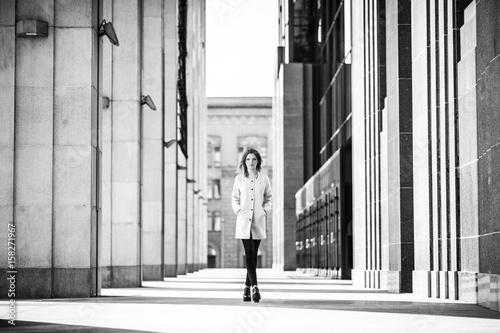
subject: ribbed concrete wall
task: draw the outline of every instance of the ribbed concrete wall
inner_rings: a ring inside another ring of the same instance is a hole
[[[90,0],[65,2],[49,1],[2,1],[0,11],[1,66],[0,73],[2,106],[0,110],[1,134],[0,152],[2,187],[0,206],[2,226],[7,230],[8,222],[16,225],[16,263],[18,274],[16,284],[16,297],[84,297],[96,294],[98,288],[97,247],[98,190],[95,185],[98,177],[97,159],[99,155],[98,132],[99,114],[98,110],[99,86],[97,71],[99,64],[97,54],[99,40],[95,32],[97,28],[98,3]],[[15,37],[15,25],[16,21],[34,19],[49,22],[48,37]],[[7,256],[1,259],[1,267],[7,267]],[[1,236],[5,249],[7,232]],[[6,278],[0,284],[5,287]]]
[[[372,48],[385,48],[387,52],[387,102],[382,112],[382,129],[379,134],[381,175],[379,185],[376,174],[371,173],[372,162],[363,157],[377,149],[375,140],[371,139],[372,129],[365,126],[373,123],[367,113],[373,103],[354,99],[353,104],[353,141],[355,185],[355,271],[352,276],[355,283],[397,291],[411,291],[422,296],[476,302],[483,306],[498,310],[498,275],[500,271],[496,257],[500,248],[496,239],[498,234],[498,174],[494,169],[498,140],[495,129],[498,125],[498,89],[500,80],[499,49],[497,45],[499,27],[498,20],[499,7],[496,1],[411,1],[411,12],[407,11],[408,1],[385,1],[386,8],[376,16],[379,23],[386,17],[387,40],[381,46],[370,39],[381,36],[365,29],[361,35],[364,42],[353,50],[353,86],[380,89],[381,81],[371,80]],[[372,212],[370,197],[360,198],[356,193],[365,193],[373,186],[381,186],[381,222],[372,229]],[[361,26],[357,16],[371,17],[373,4],[366,0],[363,6],[354,6],[353,27]],[[380,285],[370,283],[377,278],[370,271],[370,260],[381,258]],[[382,257],[378,255],[377,234],[381,235]],[[382,277],[388,264],[387,284]],[[404,82],[411,77],[412,85]],[[369,100],[373,95],[363,94]],[[383,239],[388,234],[388,243]]]
[[[142,279],[161,280],[165,276],[202,268],[206,266],[206,208],[201,197],[206,190],[204,164],[206,104],[205,99],[204,2],[195,2],[188,13],[188,57],[189,139],[189,160],[184,160],[177,144],[167,150],[163,143],[177,137],[177,80],[178,60],[177,1],[102,0],[54,1],[1,0],[0,5],[0,127],[0,218],[6,229],[9,223],[16,225],[17,297],[84,297],[99,294],[101,286],[108,287],[140,286]],[[15,22],[35,18],[49,23],[49,37],[15,37]],[[106,36],[98,37],[99,25],[103,18],[112,22],[120,43],[119,47],[112,46]],[[187,190],[185,170],[176,174],[177,165],[188,166],[189,175],[198,182]],[[141,95],[150,95],[156,104],[157,112],[140,103]],[[7,232],[0,239],[7,249]],[[103,108],[104,96],[110,100],[109,107]],[[8,264],[5,256],[0,263],[5,268]],[[202,190],[195,196],[193,187]]]

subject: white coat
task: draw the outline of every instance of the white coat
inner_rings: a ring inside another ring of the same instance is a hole
[[[267,214],[271,211],[272,203],[272,192],[269,178],[265,175],[258,173],[257,179],[249,179],[243,174],[238,175],[235,180],[232,193],[232,209],[237,216],[236,223],[235,238],[240,239],[250,239],[250,230],[252,235],[252,239],[265,239],[267,236],[266,232],[267,224]]]

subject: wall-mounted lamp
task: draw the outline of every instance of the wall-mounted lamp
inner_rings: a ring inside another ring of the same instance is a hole
[[[98,36],[101,37],[105,35],[106,35],[112,44],[119,47],[119,43],[118,38],[114,29],[113,26],[112,22],[108,22],[104,19],[101,23],[99,27]]]
[[[16,25],[16,36],[23,37],[31,36],[44,37],[48,36],[48,22],[36,20],[19,20]]]
[[[109,108],[110,104],[110,100],[109,97],[103,97],[102,102],[103,109],[104,107],[105,109]]]
[[[167,148],[171,147],[173,144],[177,143],[177,140],[175,139],[171,139],[173,140],[170,140],[166,142],[164,142],[164,147]]]
[[[187,183],[196,183],[196,180],[191,179],[187,178],[186,179]]]
[[[201,192],[201,190],[193,190],[193,191],[195,195]]]
[[[188,167],[184,166],[177,165],[177,170],[187,170],[187,168]]]
[[[156,107],[152,99],[149,95],[145,96],[141,96],[141,105],[147,104],[149,108],[150,108],[155,111],[156,109]]]

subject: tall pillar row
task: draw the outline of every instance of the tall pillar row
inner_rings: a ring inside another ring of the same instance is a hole
[[[15,224],[17,280],[16,285],[17,297],[83,297],[97,294],[100,279],[97,259],[100,210],[97,181],[99,172],[100,141],[99,130],[100,117],[99,106],[99,59],[98,52],[100,41],[97,34],[100,5],[97,1],[41,1],[5,0],[0,3],[1,64],[0,68],[1,96],[0,122],[2,127],[0,136],[1,190],[0,209],[2,226],[7,231],[7,224]],[[15,21],[32,19],[44,21],[49,25],[47,37],[15,37]],[[2,267],[7,267],[7,257],[0,258]],[[2,233],[2,244],[6,245],[6,233]],[[1,285],[5,285],[6,279],[2,277]]]
[[[66,1],[44,0],[0,0],[0,7],[0,218],[2,225],[14,224],[16,228],[17,297],[86,297],[99,294],[101,287],[140,287],[142,280],[157,280],[205,267],[206,259],[206,223],[202,195],[206,189],[201,144],[204,131],[204,61],[203,30],[204,4],[194,4],[188,20],[195,22],[189,28],[201,31],[190,46],[199,50],[191,52],[190,85],[201,85],[189,91],[192,111],[190,122],[192,153],[187,160],[176,143],[168,149],[164,143],[177,138],[177,12],[178,0],[141,1],[137,0],[81,0]],[[15,37],[15,23],[22,19],[48,21],[48,37]],[[112,46],[106,36],[98,37],[98,31],[102,18],[112,22],[120,43],[120,47]],[[141,104],[141,95],[150,95],[156,104],[157,112]],[[190,178],[198,181],[188,189],[186,170],[178,170],[177,166],[190,166]],[[0,235],[1,244],[7,243],[7,232]],[[7,267],[7,257],[1,257],[0,266]],[[192,189],[202,189],[197,196]],[[7,280],[3,278],[0,285],[5,286]]]

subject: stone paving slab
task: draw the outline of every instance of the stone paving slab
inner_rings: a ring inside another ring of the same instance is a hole
[[[259,303],[242,302],[242,289],[245,271],[240,269],[225,269],[213,270],[209,269],[175,278],[167,278],[163,281],[147,281],[142,288],[103,289],[101,297],[80,299],[17,300],[17,324],[15,328],[0,320],[0,332],[65,332],[69,331],[88,332],[302,332],[500,332],[500,313],[469,303],[435,299],[419,298],[410,294],[392,294],[385,291],[368,290],[354,288],[349,282],[306,276],[296,272],[283,272],[262,269],[258,271],[260,287],[263,299]],[[0,300],[0,318],[7,319],[8,303]]]

